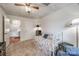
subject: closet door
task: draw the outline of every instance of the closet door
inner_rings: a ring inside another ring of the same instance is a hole
[[[64,30],[63,35],[63,41],[74,45],[76,48],[76,27],[69,27],[71,28],[66,28],[68,29]]]
[[[79,47],[79,25],[78,27],[78,49]]]
[[[0,42],[3,42],[3,28],[1,27],[3,27],[2,23],[3,25],[2,19],[2,15],[0,15]]]

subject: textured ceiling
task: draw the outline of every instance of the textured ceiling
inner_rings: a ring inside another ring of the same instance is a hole
[[[22,6],[18,7],[20,6],[15,6],[14,3],[0,3],[0,7],[4,8],[3,9],[6,13],[6,14],[20,16],[24,17],[37,18],[41,18],[51,13],[52,12],[54,12],[68,6],[73,4],[74,5],[73,3],[52,3],[47,6],[45,6],[45,5],[40,3],[36,4],[35,5],[39,6],[39,10],[34,10],[29,14],[27,14],[26,10],[25,12],[25,7]]]

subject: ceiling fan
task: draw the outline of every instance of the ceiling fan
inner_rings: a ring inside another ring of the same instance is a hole
[[[24,6],[29,14],[30,13],[32,8],[33,9],[39,10],[39,7],[31,3],[15,3],[15,6]]]

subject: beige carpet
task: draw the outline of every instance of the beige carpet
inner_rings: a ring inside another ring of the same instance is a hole
[[[27,40],[22,42],[16,43],[18,44],[13,44],[9,45],[6,49],[6,55],[9,56],[45,56],[46,55],[44,51],[40,48],[39,49],[39,45],[35,40],[31,39],[32,40]]]

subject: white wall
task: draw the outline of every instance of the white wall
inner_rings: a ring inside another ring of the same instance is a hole
[[[2,38],[3,34],[2,36],[3,32],[2,27],[2,22],[3,18],[1,17],[6,16],[5,12],[1,9],[3,8],[0,8],[0,42],[4,41],[3,40],[3,36]]]
[[[34,29],[35,25],[39,23],[38,19],[26,18],[17,16],[9,15],[8,14],[8,18],[12,21],[13,20],[20,20],[21,22],[21,35],[20,33],[21,37],[21,41],[28,40],[29,39],[33,39],[34,33]]]
[[[79,6],[75,5],[71,5],[73,6],[64,7],[64,8],[57,11],[48,15],[41,20],[41,25],[43,29],[43,32],[48,33],[53,33],[55,36],[55,33],[62,32],[63,32],[63,37],[64,41],[71,43],[75,45],[76,43],[75,30],[74,31],[75,28],[70,29],[71,27],[68,29],[65,27],[66,24],[72,20],[79,17]]]

